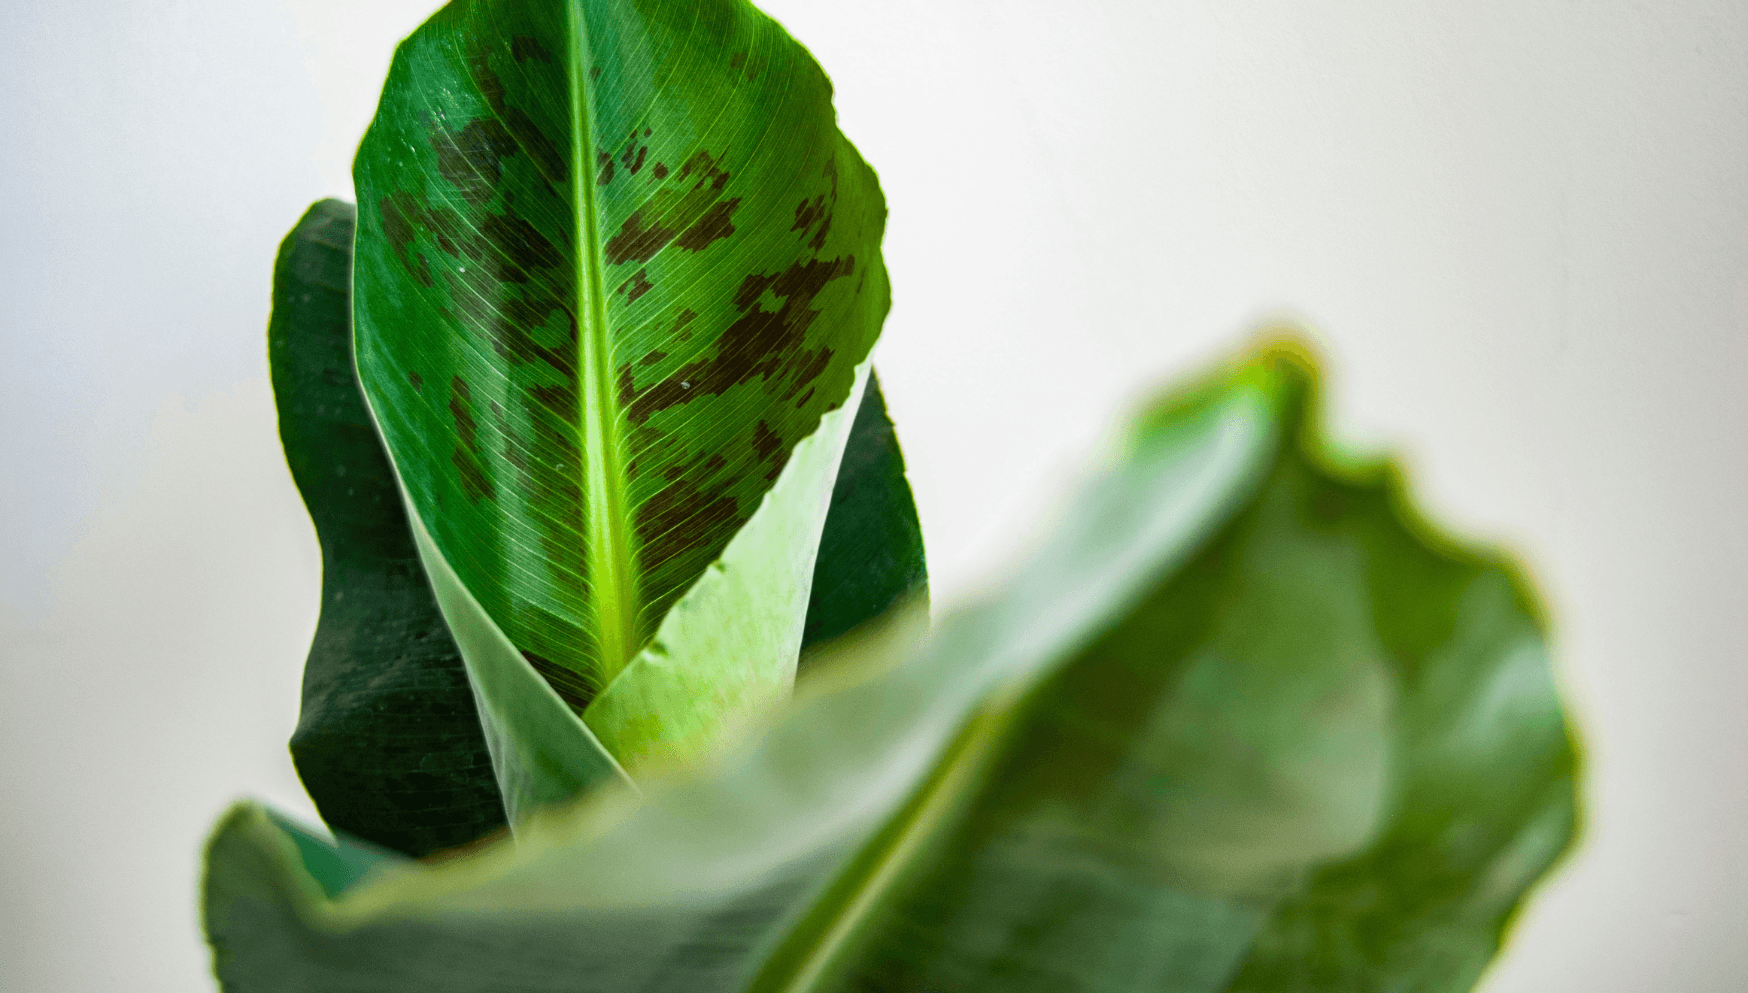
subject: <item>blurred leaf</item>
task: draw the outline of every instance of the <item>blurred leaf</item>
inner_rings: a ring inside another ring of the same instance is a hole
[[[794,677],[818,543],[845,435],[890,297],[878,248],[886,210],[873,173],[836,129],[828,80],[799,44],[748,4],[721,0],[455,0],[400,44],[354,170],[361,205],[353,297],[359,377],[411,507],[482,617],[449,616],[452,626],[503,634],[619,761],[635,769],[683,762],[715,747],[727,729],[782,701]],[[542,753],[494,756],[498,769],[530,778],[504,784],[509,805],[566,794],[572,784],[541,772],[571,736],[536,693],[505,696],[542,712],[530,720],[484,705],[487,741]],[[687,621],[704,615],[741,618],[730,631]],[[733,539],[745,549],[737,567],[726,567]]]
[[[1570,842],[1576,756],[1549,677],[1540,620],[1519,578],[1496,559],[1455,546],[1417,520],[1389,467],[1338,463],[1316,437],[1309,378],[1294,352],[1275,349],[1149,410],[1116,463],[1086,485],[1053,536],[988,602],[946,619],[926,647],[893,668],[873,646],[861,681],[799,698],[776,725],[712,769],[652,784],[641,803],[605,795],[535,817],[517,840],[437,865],[383,870],[335,899],[321,894],[291,839],[258,808],[241,804],[221,823],[210,846],[205,915],[219,975],[230,991],[351,990],[1461,990],[1472,984],[1526,890]]]
[[[414,857],[472,842],[505,825],[505,815],[465,670],[419,563],[402,501],[352,371],[349,326],[349,273],[354,213],[350,204],[328,199],[313,205],[283,243],[275,270],[274,309],[269,329],[270,362],[287,458],[323,542],[323,611],[306,667],[303,705],[291,748],[300,775],[329,826]],[[926,580],[915,513],[897,444],[873,379],[854,423],[826,522],[819,560],[808,609],[809,631],[823,626],[831,636],[870,619],[902,595],[919,591]],[[567,719],[549,706],[548,719]]]

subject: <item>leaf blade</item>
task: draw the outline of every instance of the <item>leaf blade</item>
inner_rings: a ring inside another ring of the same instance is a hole
[[[793,446],[846,397],[888,305],[877,245],[885,211],[872,173],[832,125],[828,84],[803,49],[745,4],[509,3],[475,0],[450,4],[402,45],[356,167],[362,211],[356,306],[360,375],[415,506],[445,557],[495,621],[577,711],[589,704],[754,511]]]

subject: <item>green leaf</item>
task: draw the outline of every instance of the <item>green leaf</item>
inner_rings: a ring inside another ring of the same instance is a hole
[[[884,613],[903,597],[920,597],[926,603],[926,564],[921,531],[897,439],[876,377],[871,371],[867,390],[859,407],[833,489],[832,504],[822,534],[814,570],[802,644],[803,649],[840,636]]]
[[[1054,535],[990,601],[946,619],[925,648],[894,665],[890,645],[866,644],[864,666],[797,700],[777,724],[714,769],[654,783],[637,804],[606,796],[536,816],[516,841],[441,864],[385,870],[333,899],[322,895],[286,834],[257,808],[242,804],[220,826],[210,848],[205,915],[218,973],[228,990],[1156,990],[1462,990],[1471,985],[1526,891],[1568,844],[1575,815],[1575,752],[1548,674],[1541,620],[1511,567],[1435,534],[1409,508],[1393,468],[1337,460],[1316,437],[1311,381],[1292,351],[1272,350],[1154,407],[1142,419],[1117,462],[1086,485]]]
[[[836,129],[826,77],[801,47],[751,6],[731,0],[455,0],[401,44],[354,168],[361,207],[353,291],[358,374],[409,501],[437,551],[490,620],[626,765],[675,762],[711,749],[729,726],[782,699],[794,674],[819,534],[844,436],[827,415],[850,403],[890,300],[878,246],[886,212],[873,173]],[[719,597],[762,606],[737,629],[737,655],[691,638],[672,612],[683,598],[709,614],[731,610]],[[763,549],[730,579],[699,585],[738,535]],[[791,455],[806,438],[821,438],[816,466],[794,468]],[[757,512],[773,518],[748,537]]]
[[[351,360],[349,272],[353,226],[352,205],[326,199],[313,205],[283,242],[274,272],[273,311],[268,332],[270,365],[286,459],[317,529],[323,556],[322,608],[305,667],[301,710],[291,749],[298,773],[329,826],[415,857],[474,841],[503,825],[504,813],[460,656],[436,605],[417,555],[393,473],[357,388]]]
[[[324,554],[323,612],[306,666],[303,706],[291,749],[300,775],[326,821],[335,829],[415,857],[474,841],[505,825],[503,806],[463,664],[423,573],[391,468],[369,419],[352,367],[349,327],[350,263],[355,211],[342,201],[325,200],[314,204],[285,239],[275,271],[273,318],[269,328],[271,365],[288,463],[317,527]],[[806,645],[864,622],[925,583],[920,533],[897,442],[873,379],[857,414],[835,487],[811,590]]]
[[[1396,470],[1334,457],[1311,431],[1310,379],[1292,350],[1277,351],[1249,369],[1274,378],[1284,439],[1264,484],[1217,536],[1018,705],[1010,733],[975,794],[941,827],[916,827],[915,853],[808,988],[1098,991],[1469,990],[1492,957],[1525,891],[1568,846],[1575,826],[1575,751],[1551,680],[1538,606],[1519,576],[1494,558],[1458,547],[1409,509]]]

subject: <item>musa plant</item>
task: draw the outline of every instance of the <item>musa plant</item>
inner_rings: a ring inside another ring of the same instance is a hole
[[[227,991],[1134,991],[1466,990],[1477,980],[1524,895],[1573,837],[1576,753],[1548,671],[1543,621],[1531,591],[1507,562],[1444,537],[1413,512],[1394,468],[1337,454],[1320,439],[1313,363],[1293,344],[1265,346],[1147,404],[1044,542],[989,596],[928,626],[922,544],[893,429],[868,359],[890,299],[878,248],[886,209],[873,173],[836,128],[824,73],[783,29],[738,0],[455,0],[401,44],[355,167],[358,203],[318,202],[281,246],[268,340],[284,450],[323,543],[323,598],[292,755],[332,837],[245,802],[223,817],[208,846],[203,915],[219,981]]]

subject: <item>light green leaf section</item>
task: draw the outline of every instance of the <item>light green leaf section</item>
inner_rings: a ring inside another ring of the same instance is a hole
[[[283,833],[257,808],[241,805],[219,826],[209,851],[206,920],[218,974],[228,990],[455,991],[485,989],[745,993],[912,990],[999,991],[1464,991],[1475,981],[1524,895],[1572,838],[1576,754],[1551,684],[1538,612],[1518,576],[1498,559],[1453,544],[1415,517],[1392,469],[1334,461],[1317,438],[1310,381],[1294,351],[1273,349],[1151,407],[1112,464],[1087,482],[1049,538],[988,601],[948,616],[921,650],[835,647],[839,660],[766,731],[700,771],[650,781],[641,801],[608,794],[530,818],[516,840],[440,864],[383,871],[334,898],[320,894]]]
[[[856,384],[845,403],[824,416],[817,431],[797,445],[762,504],[715,562],[666,616],[653,639],[588,707],[583,720],[631,768],[682,767],[712,750],[733,725],[760,717],[786,697],[794,680],[820,538],[831,503],[832,485],[870,373],[866,361],[857,371]]]
[[[526,661],[478,603],[449,566],[416,514],[409,515],[415,543],[443,617],[462,655],[508,820],[513,828],[539,807],[565,802],[593,787],[614,784],[636,791],[627,774],[591,730]]]

